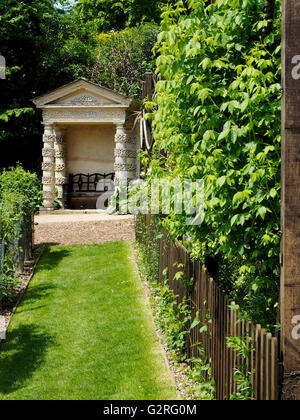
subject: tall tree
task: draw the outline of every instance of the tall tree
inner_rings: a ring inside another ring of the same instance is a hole
[[[123,29],[127,26],[135,26],[135,25],[147,22],[154,22],[159,23],[162,9],[164,5],[175,3],[175,0],[79,0],[74,7],[75,16],[79,22],[90,25],[89,27],[99,32],[103,31],[104,32]]]
[[[57,2],[53,0],[0,0],[0,54],[4,56],[7,64],[6,73],[6,79],[0,81],[0,142],[1,146],[0,167],[6,167],[18,161],[24,163],[27,168],[32,169],[38,168],[41,151],[41,117],[39,113],[33,106],[30,100],[35,96],[69,81],[79,72],[78,68],[82,68],[87,64],[88,52],[84,45],[72,37],[70,26],[70,19],[65,9],[56,7]]]

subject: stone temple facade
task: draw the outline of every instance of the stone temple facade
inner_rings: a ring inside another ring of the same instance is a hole
[[[139,163],[137,159],[137,152],[140,140],[139,124],[135,124],[136,109],[132,100],[111,90],[104,88],[85,79],[80,79],[32,100],[34,104],[42,110],[44,130],[43,141],[44,145],[42,153],[43,157],[43,210],[54,210],[54,201],[56,197],[61,207],[64,208],[64,189],[70,173],[102,173],[113,172],[115,177],[115,187],[121,187],[139,176]]]

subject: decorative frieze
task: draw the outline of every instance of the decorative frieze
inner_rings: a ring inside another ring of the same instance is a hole
[[[133,150],[123,149],[115,149],[115,157],[123,157],[132,158],[136,158],[137,154],[137,152]]]
[[[65,140],[64,136],[62,135],[56,135],[55,138],[55,142],[58,144],[64,144]]]
[[[114,168],[116,173],[120,171],[124,171],[128,170],[126,168],[126,164],[115,163]]]
[[[55,153],[55,157],[58,158],[65,158],[65,151],[63,150],[56,150]]]
[[[42,170],[45,171],[50,171],[54,169],[54,162],[43,162],[42,165]]]
[[[52,185],[54,181],[54,177],[47,176],[49,177],[43,176],[42,181],[43,185]]]
[[[127,141],[127,134],[123,133],[123,134],[118,133],[117,135],[116,133],[115,139],[116,143],[126,143]]]
[[[136,163],[132,164],[128,163],[127,166],[127,171],[132,172],[136,171]]]
[[[42,148],[42,156],[45,157],[53,158],[54,156],[54,149],[50,148],[52,149],[48,149],[44,148],[43,150]]]
[[[100,101],[96,98],[92,96],[85,94],[78,96],[69,101],[64,102],[64,104],[81,105],[85,106],[88,105],[103,105],[107,104],[107,101]]]
[[[60,186],[64,185],[67,181],[67,178],[63,176],[59,176],[55,178],[55,180],[56,186]]]
[[[135,134],[130,134],[128,137],[128,143],[134,145],[136,145],[137,139]]]
[[[55,135],[51,134],[44,134],[43,137],[43,142],[46,143],[54,143],[55,137]]]
[[[116,163],[114,166],[116,172],[121,171],[135,171],[136,169],[136,164],[132,164],[124,163],[126,164]]]
[[[65,171],[66,167],[65,163],[56,163],[55,169],[57,173],[58,172]]]
[[[115,139],[116,143],[119,143],[134,144],[135,146],[136,142],[136,137],[134,135],[130,135],[125,133],[121,134],[116,134]]]
[[[77,109],[71,108],[73,109],[54,109],[56,110],[48,109],[43,110],[43,117],[44,121],[63,122],[76,122],[80,121],[109,122],[125,121],[126,115],[125,111],[105,109]]]

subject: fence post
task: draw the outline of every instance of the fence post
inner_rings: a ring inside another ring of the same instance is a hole
[[[300,43],[299,39],[300,33],[300,0],[283,0],[282,9],[283,13],[282,22],[282,46],[283,93],[282,110],[282,197],[281,228],[282,232],[280,260],[281,264],[281,347],[284,371],[283,399],[300,399],[300,277],[300,222],[299,218],[300,198],[300,74]]]

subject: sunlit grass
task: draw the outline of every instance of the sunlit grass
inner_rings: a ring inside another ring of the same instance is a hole
[[[7,340],[0,345],[0,399],[97,399],[101,400],[130,399],[176,399],[176,392],[168,373],[154,329],[149,308],[137,273],[129,243],[125,242],[117,242],[98,245],[93,245],[62,247],[52,247],[44,253],[39,263],[34,277],[25,296],[12,320],[7,336]]]

